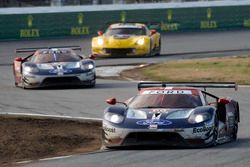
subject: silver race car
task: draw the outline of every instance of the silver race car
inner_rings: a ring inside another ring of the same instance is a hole
[[[14,62],[13,69],[15,80],[15,85],[20,87],[27,88],[34,88],[51,86],[74,85],[81,85],[89,87],[94,87],[96,82],[96,78],[95,63],[92,56],[86,57],[78,54],[73,50],[80,50],[80,47],[54,47],[52,48],[43,48],[39,49],[33,48],[27,49],[17,49],[16,52],[19,53],[32,52],[32,54],[25,57],[24,58],[20,57],[15,58]]]
[[[105,109],[103,121],[103,145],[106,147],[129,146],[138,145],[156,145],[198,147],[212,146],[218,144],[236,140],[237,139],[238,125],[240,119],[238,102],[228,97],[221,98],[198,88],[233,88],[237,89],[237,84],[229,82],[219,83],[202,83],[198,82],[194,83],[178,83],[156,82],[142,82],[138,84],[139,91],[137,95],[124,102],[117,102],[116,98],[111,98],[107,100],[108,104],[114,105],[118,103],[119,105],[109,107]]]

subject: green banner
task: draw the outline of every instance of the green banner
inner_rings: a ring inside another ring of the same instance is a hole
[[[113,11],[72,12],[58,13],[27,14],[18,14],[0,15],[0,39],[21,39],[44,38],[75,36],[95,35],[98,30],[105,30],[110,23],[119,22],[142,22],[148,24],[150,28],[155,29],[161,32],[182,31],[196,31],[228,29],[245,28],[250,28],[250,6],[225,6],[223,7],[178,8],[160,9],[141,9],[135,10]]]

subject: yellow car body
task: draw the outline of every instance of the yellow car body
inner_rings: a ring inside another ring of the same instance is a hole
[[[145,24],[133,23],[117,23],[109,26],[105,33],[99,32],[98,33],[99,36],[92,38],[92,54],[99,56],[114,57],[131,56],[151,56],[160,54],[161,46],[161,41],[160,34],[154,30],[149,30]]]

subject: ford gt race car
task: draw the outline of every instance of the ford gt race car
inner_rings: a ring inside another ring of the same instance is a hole
[[[114,98],[107,99],[107,103],[113,105],[119,103],[120,105],[107,107],[104,112],[103,125],[103,138],[102,138],[104,147],[130,146],[147,145],[160,145],[171,146],[194,147],[205,147],[236,140],[237,139],[238,125],[240,119],[239,106],[238,102],[228,97],[221,98],[200,89],[201,88],[237,88],[236,84],[231,82],[217,83],[202,83],[198,82],[194,83],[178,83],[156,82],[142,82],[138,84],[139,91],[137,95],[124,102],[119,102]]]
[[[73,50],[80,50],[80,47],[62,48],[46,48],[38,49],[34,48],[18,49],[15,52],[20,53],[32,52],[33,53],[23,58],[19,57],[15,58],[13,68],[15,81],[15,85],[19,87],[26,88],[34,88],[51,86],[74,85],[81,85],[89,87],[94,87],[96,82],[95,62],[91,59],[78,54]]]
[[[109,26],[105,33],[99,31],[98,34],[100,36],[92,38],[92,54],[99,56],[111,56],[115,57],[130,56],[151,56],[160,54],[161,46],[161,38],[159,33],[154,30],[149,30],[145,24],[133,23],[117,23]]]

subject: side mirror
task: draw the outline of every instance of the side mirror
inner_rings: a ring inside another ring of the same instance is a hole
[[[117,102],[116,98],[110,98],[106,100],[107,103],[111,105],[115,105]]]
[[[96,55],[95,54],[91,54],[87,57],[89,57],[89,59],[95,60],[96,59]]]
[[[102,31],[98,31],[97,33],[100,37],[101,35],[102,37],[103,33]]]
[[[19,62],[22,62],[23,61],[22,57],[17,57],[16,56],[15,61]]]
[[[153,29],[153,31],[152,29],[150,34],[151,36],[157,33],[157,31]]]
[[[107,98],[106,102],[111,105],[115,105],[115,104],[119,103],[125,106],[126,107],[128,107],[126,103],[117,101],[116,98],[113,97],[108,99]]]
[[[220,98],[219,100],[218,98],[218,103],[223,104],[225,105],[229,103],[229,100],[228,100],[224,98]]]

